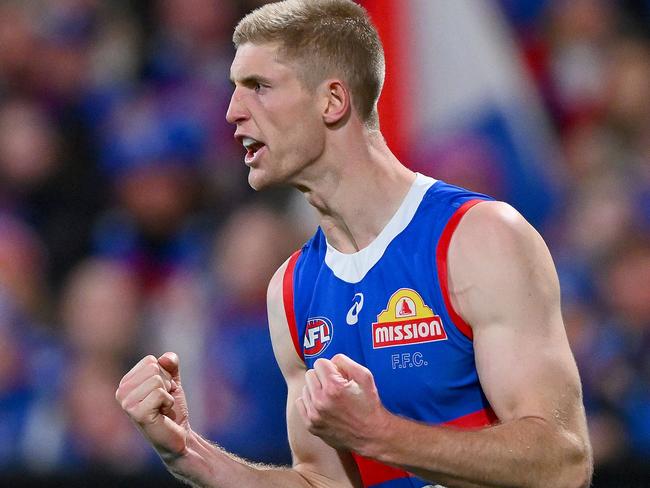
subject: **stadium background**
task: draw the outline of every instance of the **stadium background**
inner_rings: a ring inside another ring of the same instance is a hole
[[[273,360],[265,320],[264,289],[273,270],[314,231],[315,217],[294,192],[281,190],[255,194],[247,187],[242,148],[236,146],[224,117],[230,94],[231,31],[237,19],[262,0],[3,0],[0,4],[0,486],[177,486],[116,404],[113,393],[120,378],[142,354],[178,351],[195,429],[244,457],[274,463],[289,463],[284,421],[284,385]],[[388,140],[408,166],[511,202],[539,228],[550,246],[560,274],[567,331],[580,368],[596,464],[595,487],[650,486],[650,52],[650,3],[646,0],[366,0],[386,45],[389,70],[380,116]]]

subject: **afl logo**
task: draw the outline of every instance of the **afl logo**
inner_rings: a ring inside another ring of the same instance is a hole
[[[303,343],[303,351],[305,357],[313,357],[322,353],[330,343],[333,335],[333,327],[331,321],[324,317],[309,318],[308,320]]]

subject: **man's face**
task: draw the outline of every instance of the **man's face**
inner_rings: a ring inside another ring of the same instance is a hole
[[[295,69],[288,63],[283,63],[278,57],[276,44],[259,44],[246,43],[239,47],[231,67],[231,79],[235,86],[226,118],[228,122],[236,125],[235,138],[246,147],[245,164],[250,168],[249,184],[257,190],[273,184],[291,183],[301,170],[317,159],[324,150],[325,131],[316,96],[305,88],[298,79]]]

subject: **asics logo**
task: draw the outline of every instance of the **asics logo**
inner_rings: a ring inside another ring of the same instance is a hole
[[[349,310],[347,314],[346,321],[348,325],[354,325],[358,323],[358,315],[363,307],[364,301],[364,297],[362,293],[356,293],[353,298],[353,305]]]

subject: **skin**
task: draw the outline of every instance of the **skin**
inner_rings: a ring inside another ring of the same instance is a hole
[[[455,309],[473,328],[476,363],[482,387],[501,423],[495,426],[472,432],[422,424],[391,414],[381,404],[371,371],[342,355],[316,361],[314,369],[308,371],[291,343],[282,297],[282,283],[286,262],[275,274],[268,287],[268,312],[273,349],[288,386],[287,418],[289,439],[294,458],[293,467],[285,469],[259,466],[240,460],[200,437],[191,429],[175,353],[145,357],[123,378],[115,397],[158,452],[172,474],[197,487],[273,486],[284,487],[361,487],[361,483],[349,451],[395,466],[449,487],[580,487],[589,485],[592,464],[578,374],[566,337],[560,313],[559,286],[552,260],[539,234],[513,209],[504,203],[486,202],[474,206],[462,219],[450,243],[448,265],[450,298]],[[230,74],[235,87],[226,118],[237,127],[236,138],[251,137],[267,145],[250,166],[249,182],[256,190],[282,182],[299,188],[317,210],[328,242],[342,252],[354,252],[367,246],[382,230],[405,196],[416,176],[392,155],[378,132],[369,131],[352,108],[350,92],[344,81],[335,77],[323,81],[313,93],[304,89],[292,65],[278,57],[276,44],[245,44],[238,49]]]

